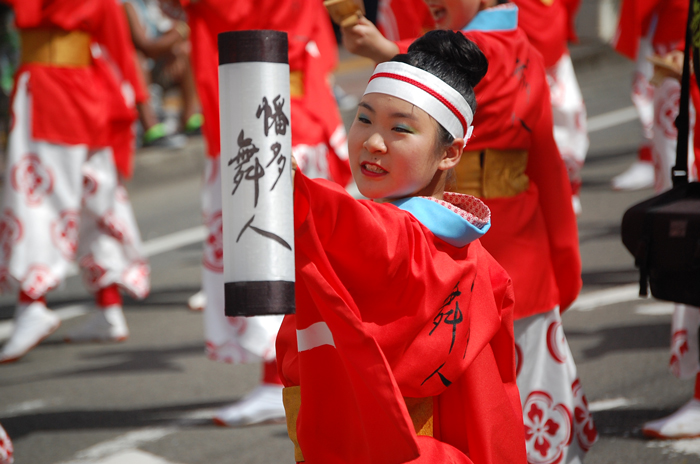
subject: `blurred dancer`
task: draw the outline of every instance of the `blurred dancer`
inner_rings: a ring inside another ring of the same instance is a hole
[[[688,0],[623,0],[618,27],[612,42],[614,49],[635,62],[636,66],[632,86],[632,101],[637,110],[643,129],[643,139],[638,150],[637,160],[625,171],[612,179],[612,187],[616,190],[635,190],[654,187],[655,181],[654,156],[652,152],[654,133],[664,134],[664,122],[655,117],[654,105],[656,89],[650,83],[653,73],[653,65],[646,59],[653,55],[663,56],[675,49],[684,39],[686,21],[688,9]],[[668,177],[664,172],[662,178]]]
[[[76,257],[81,265],[86,286],[95,293],[97,310],[85,324],[66,337],[73,341],[123,341],[129,334],[122,310],[119,286],[138,298],[144,298],[149,290],[149,268],[140,251],[140,237],[125,189],[120,181],[120,175],[130,175],[133,140],[131,126],[135,118],[134,101],[144,99],[143,89],[138,85],[132,47],[124,17],[116,0],[55,0],[47,4],[41,0],[11,0],[22,42],[21,65],[16,75],[12,111],[14,120],[10,134],[0,224],[0,281],[4,290],[20,290],[13,333],[0,354],[0,362],[16,361],[59,327],[60,319],[46,307],[45,295],[62,282]]]
[[[198,111],[198,102],[189,57],[190,52],[189,29],[186,22],[165,17],[156,0],[121,0],[126,14],[133,42],[137,52],[138,70],[147,88],[155,81],[161,86],[168,87],[175,85],[179,89],[182,101],[179,126],[178,130],[186,134],[193,134],[201,132],[202,116]],[[184,137],[168,134],[164,123],[160,122],[150,99],[137,106],[140,121],[143,127],[143,146],[180,147],[185,143]]]
[[[576,39],[574,21],[580,0],[512,0],[518,7],[518,25],[526,34],[531,44],[543,55],[546,75],[550,90],[555,141],[566,166],[572,192],[572,202],[577,215],[581,210],[580,196],[581,180],[581,172],[589,145],[586,110],[575,74],[568,48],[568,41]]]
[[[347,156],[346,134],[327,78],[337,59],[336,45],[329,19],[320,1],[288,0],[241,1],[233,3],[226,0],[181,0],[188,14],[191,31],[193,69],[204,116],[203,132],[207,141],[207,156],[202,200],[204,220],[209,232],[204,248],[203,273],[204,312],[207,353],[210,359],[232,363],[263,362],[263,375],[260,385],[240,401],[217,412],[214,421],[220,425],[244,425],[270,420],[283,420],[282,387],[277,371],[274,343],[282,318],[278,316],[228,318],[224,316],[224,294],[221,208],[218,64],[217,34],[224,31],[250,29],[273,29],[288,32],[291,100],[291,118],[293,153],[299,167],[307,176],[330,178],[345,187],[351,177]]]

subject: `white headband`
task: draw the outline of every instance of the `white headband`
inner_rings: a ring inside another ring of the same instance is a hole
[[[455,138],[463,138],[465,145],[472,133],[473,113],[469,105],[461,94],[442,80],[431,73],[405,63],[392,61],[379,64],[371,77],[364,94],[373,93],[382,93],[402,99],[420,108],[430,115],[440,124]]]

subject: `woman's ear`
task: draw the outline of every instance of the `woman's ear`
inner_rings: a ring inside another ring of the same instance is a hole
[[[448,170],[456,166],[459,162],[461,158],[463,150],[464,144],[464,138],[455,138],[452,143],[444,148],[444,152],[441,160],[439,164],[438,169],[443,170]]]

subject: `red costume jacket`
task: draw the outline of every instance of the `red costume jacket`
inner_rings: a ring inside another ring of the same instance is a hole
[[[524,436],[519,395],[515,381],[512,315],[512,293],[508,276],[475,239],[489,227],[477,228],[452,210],[427,198],[412,198],[392,204],[356,200],[331,182],[308,179],[297,173],[295,183],[296,314],[285,318],[277,338],[278,369],[286,387],[301,385],[301,404],[295,430],[307,463],[379,462],[384,463],[525,463]],[[433,437],[417,436],[403,398],[433,398]],[[483,205],[467,195],[454,195],[473,202],[487,213]]]
[[[130,176],[132,169],[133,135],[131,126],[137,117],[133,101],[145,101],[146,95],[137,77],[134,51],[124,13],[116,0],[1,0],[13,6],[17,26],[20,30],[37,29],[58,29],[68,31],[81,31],[89,33],[92,43],[100,46],[102,52],[93,55],[91,65],[82,67],[61,67],[32,63],[20,65],[16,75],[26,72],[30,73],[29,90],[32,96],[32,135],[35,139],[54,143],[74,145],[85,144],[93,148],[112,146],[117,167],[122,175]]]
[[[492,226],[488,234],[481,240],[484,246],[512,277],[515,297],[515,320],[548,311],[559,305],[562,311],[573,303],[581,288],[581,267],[576,219],[571,204],[570,186],[566,170],[553,137],[551,106],[549,102],[549,91],[541,56],[528,41],[523,31],[517,27],[517,7],[498,7],[480,12],[462,33],[476,43],[488,59],[488,72],[475,89],[478,106],[475,116],[473,135],[464,150],[479,151],[488,148],[502,150],[527,150],[527,173],[530,183],[528,190],[513,197],[484,199],[492,214]],[[405,51],[410,43],[400,42],[399,48]]]
[[[652,38],[652,44],[657,53],[668,53],[684,41],[689,3],[688,0],[624,0],[622,4],[618,26],[613,42],[613,47],[621,54],[633,60],[637,58],[640,37],[648,36],[650,27],[655,27]]]
[[[303,97],[291,97],[291,110],[292,144],[316,145],[324,142],[328,143],[336,130],[342,123],[336,103],[327,80],[328,74],[337,64],[337,51],[330,21],[321,2],[302,0],[262,0],[256,1],[200,0],[196,2],[180,0],[187,10],[191,32],[193,70],[205,120],[203,131],[207,141],[209,156],[218,156],[220,152],[217,37],[220,32],[254,29],[272,29],[288,33],[290,72],[299,71],[303,73]],[[341,160],[329,145],[328,163],[331,175],[336,182],[345,185],[349,182],[351,175],[345,155]]]
[[[518,7],[518,25],[524,31],[532,45],[543,55],[545,67],[549,68],[555,65],[564,53],[568,52],[567,41],[576,39],[574,21],[580,0],[512,0]]]

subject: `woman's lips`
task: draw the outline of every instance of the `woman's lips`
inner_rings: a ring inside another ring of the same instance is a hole
[[[363,175],[370,177],[380,177],[389,173],[380,166],[376,164],[367,162],[362,162],[360,168],[361,166],[361,171]]]

